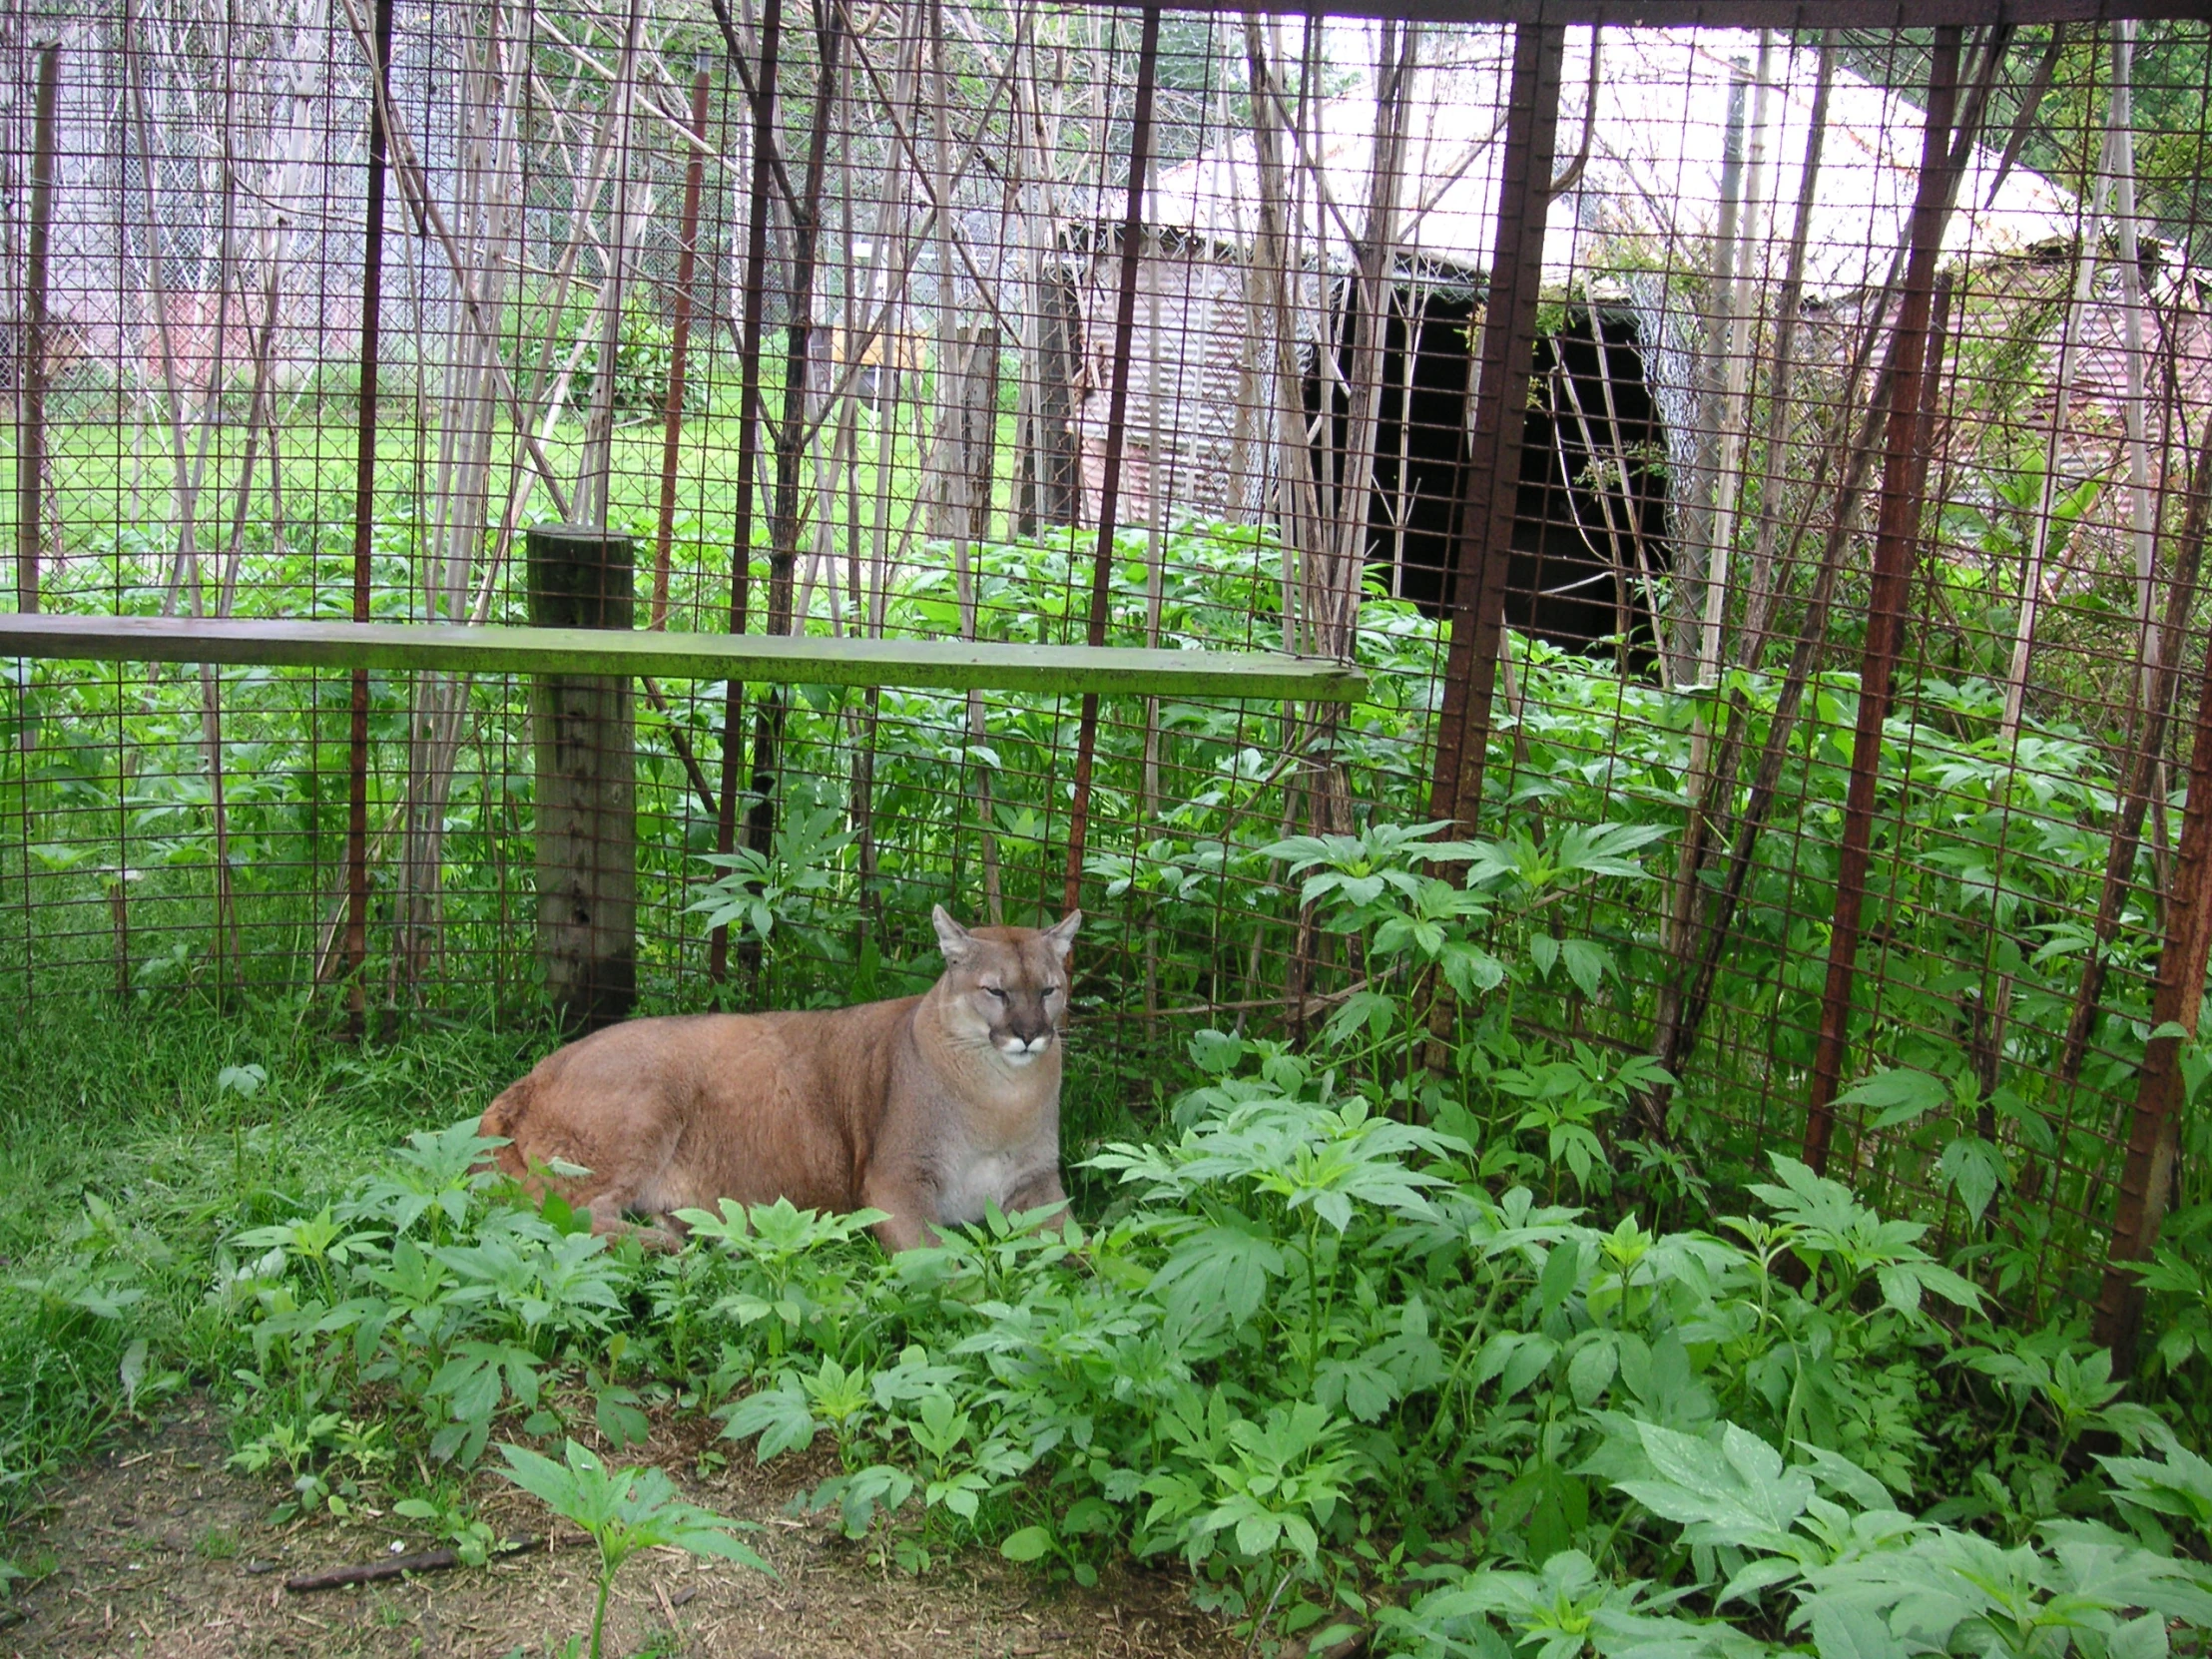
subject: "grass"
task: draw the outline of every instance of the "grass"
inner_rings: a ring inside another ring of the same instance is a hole
[[[63,532],[62,559],[48,573],[49,598],[82,604],[128,583],[100,570],[99,555],[155,548],[166,557],[176,513],[167,429],[151,414],[136,421],[103,397],[89,396],[60,407],[50,438],[50,479]],[[258,610],[257,584],[294,585],[287,561],[300,555],[349,556],[356,437],[349,400],[296,406],[284,420],[281,438],[282,545],[273,545],[272,525],[278,519],[265,450],[261,452],[244,537],[244,611]],[[719,367],[717,405],[685,417],[672,540],[676,593],[672,629],[723,627],[739,433],[734,367]],[[433,517],[432,479],[422,459],[433,445],[404,398],[387,390],[378,446],[379,555],[419,553]],[[913,431],[912,388],[887,445],[880,416],[865,408],[859,418],[856,493],[869,540],[886,456],[889,464],[890,544],[896,549],[910,520],[916,548],[929,532],[916,500],[927,487],[926,456]],[[648,592],[657,531],[665,434],[658,412],[619,420],[611,441],[609,525],[636,534],[640,599]],[[211,549],[209,581],[231,537],[245,450],[243,409],[213,435],[197,498],[203,551]],[[564,489],[572,489],[583,456],[584,420],[574,408],[557,421],[540,445]],[[1018,491],[1016,421],[1002,411],[994,453],[993,523],[1012,512]],[[492,474],[503,483],[530,464],[511,433],[503,431],[493,445]],[[523,523],[553,519],[553,503],[540,485],[530,498]],[[0,431],[0,479],[13,488],[13,434]],[[410,606],[409,572],[377,598]],[[767,549],[766,498],[756,501],[756,546]],[[817,481],[812,456],[803,472],[811,513]],[[767,387],[771,410],[781,408],[781,387]],[[520,582],[508,598],[519,609]]]
[[[391,1047],[354,1049],[300,1025],[285,1008],[249,1004],[218,1017],[202,1007],[149,1005],[124,1013],[99,1000],[54,997],[19,1013],[0,1034],[0,1187],[11,1199],[0,1211],[0,1525],[36,1502],[39,1483],[93,1444],[118,1415],[185,1383],[225,1377],[244,1348],[243,1335],[207,1303],[229,1237],[342,1186],[407,1130],[469,1116],[544,1048],[543,1032],[483,1027],[421,1029]],[[146,1299],[132,1307],[128,1329],[96,1308],[105,1270],[125,1262]],[[268,1081],[218,1083],[228,1068],[262,1067]],[[139,1376],[127,1378],[126,1362],[140,1337]]]

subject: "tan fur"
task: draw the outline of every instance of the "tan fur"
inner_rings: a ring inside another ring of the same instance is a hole
[[[993,1201],[1006,1213],[1065,1204],[1059,1173],[1058,1112],[1070,950],[1080,911],[1046,931],[1008,926],[965,930],[939,907],[933,916],[947,969],[927,994],[833,1010],[647,1018],[612,1026],[558,1050],[495,1099],[481,1118],[481,1133],[508,1139],[496,1160],[536,1195],[551,1185],[571,1204],[591,1210],[595,1232],[630,1230],[629,1212],[652,1218],[639,1232],[650,1244],[673,1245],[682,1233],[673,1213],[731,1198],[750,1205],[787,1198],[799,1207],[839,1213],[869,1207],[888,1213],[876,1236],[893,1252],[933,1242],[932,1225],[976,1222]],[[562,1160],[592,1173],[565,1179],[543,1173]]]

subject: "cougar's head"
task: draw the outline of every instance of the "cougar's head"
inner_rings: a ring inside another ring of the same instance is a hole
[[[1006,927],[964,928],[939,905],[933,909],[932,920],[947,967],[942,982],[955,1032],[980,1046],[987,1043],[1000,1059],[1016,1067],[1026,1066],[1054,1050],[1068,1005],[1069,958],[1082,913],[1074,910],[1049,929]]]

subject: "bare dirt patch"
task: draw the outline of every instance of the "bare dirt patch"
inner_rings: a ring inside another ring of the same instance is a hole
[[[272,1527],[266,1519],[278,1494],[272,1482],[229,1472],[219,1407],[197,1396],[56,1484],[51,1506],[7,1545],[17,1561],[44,1574],[0,1607],[0,1654],[209,1659],[270,1655],[541,1656],[588,1627],[596,1561],[587,1538],[564,1522],[547,1548],[472,1569],[301,1596],[282,1588],[288,1574],[375,1558],[398,1540],[411,1551],[437,1542],[385,1517]],[[786,1513],[811,1470],[755,1469],[745,1455],[704,1479],[697,1477],[695,1436],[679,1428],[645,1448],[694,1500],[762,1525],[749,1539],[780,1576],[662,1551],[633,1559],[617,1582],[608,1625],[611,1654],[755,1659],[1042,1659],[1059,1655],[1125,1659],[1225,1659],[1243,1650],[1219,1623],[1191,1609],[1177,1574],[1113,1571],[1092,1591],[1052,1585],[983,1551],[965,1551],[919,1579],[877,1567],[825,1521]],[[545,1533],[547,1513],[526,1495],[487,1477],[478,1490],[484,1516],[504,1534]]]

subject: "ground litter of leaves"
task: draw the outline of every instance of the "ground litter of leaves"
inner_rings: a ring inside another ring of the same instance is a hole
[[[7,1553],[43,1574],[0,1603],[0,1655],[127,1655],[149,1659],[227,1659],[266,1655],[544,1656],[589,1626],[597,1560],[588,1538],[565,1522],[553,1528],[551,1545],[474,1568],[302,1595],[285,1591],[286,1576],[437,1543],[387,1517],[274,1526],[267,1519],[282,1492],[276,1481],[230,1472],[220,1407],[194,1396],[53,1484],[50,1505],[7,1541]],[[608,1654],[764,1659],[1224,1659],[1243,1650],[1222,1625],[1193,1609],[1177,1573],[1111,1570],[1092,1591],[1053,1583],[980,1550],[963,1551],[919,1578],[874,1564],[826,1517],[791,1514],[792,1497],[828,1471],[789,1457],[761,1470],[744,1453],[700,1479],[692,1436],[662,1424],[649,1444],[620,1458],[660,1462],[692,1500],[761,1524],[747,1539],[777,1570],[774,1579],[737,1564],[654,1550],[630,1561],[617,1580],[609,1616]],[[547,1535],[547,1511],[503,1480],[480,1480],[480,1512],[504,1536]]]

